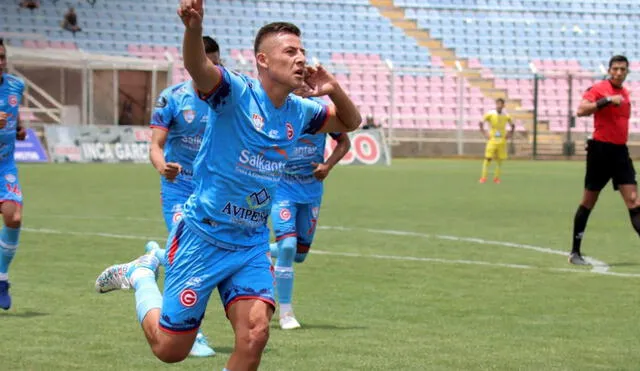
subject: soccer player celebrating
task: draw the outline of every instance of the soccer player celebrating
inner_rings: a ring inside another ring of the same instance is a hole
[[[576,113],[580,118],[594,114],[594,130],[593,137],[587,142],[586,174],[584,180],[584,188],[582,200],[575,214],[574,221],[572,248],[569,258],[569,264],[587,265],[581,254],[581,244],[589,216],[598,199],[600,192],[611,178],[614,191],[618,189],[629,211],[631,223],[636,232],[640,234],[640,202],[637,196],[637,186],[633,164],[628,151],[627,145],[631,104],[628,91],[623,85],[629,70],[629,62],[625,56],[618,55],[611,58],[609,62],[609,78],[595,84],[586,91]]]
[[[496,167],[494,175],[494,183],[500,183],[501,168],[502,162],[507,159],[507,140],[512,136],[515,129],[511,116],[504,112],[504,107],[505,103],[504,99],[500,98],[496,100],[496,109],[488,112],[484,115],[483,119],[479,124],[480,130],[487,140],[485,152],[485,158],[483,162],[482,173],[479,183],[485,183],[487,179],[489,165],[493,158],[496,160]],[[484,122],[489,123],[489,133],[484,128]],[[508,133],[506,130],[507,124],[511,124],[511,129]]]
[[[329,158],[324,162],[326,134],[304,134],[298,139],[292,155],[284,170],[284,174],[278,186],[271,213],[272,223],[277,243],[271,245],[271,256],[277,258],[275,266],[276,287],[280,316],[279,322],[282,329],[287,330],[301,327],[294,315],[292,307],[292,296],[294,281],[293,262],[300,263],[304,262],[313,240],[318,220],[323,190],[323,182],[333,167],[348,153],[351,144],[347,135],[343,133],[333,133],[329,134],[338,144]],[[300,88],[296,93],[303,96],[309,94]],[[322,103],[320,99],[310,98]]]
[[[0,39],[0,174],[3,184],[0,190],[0,210],[2,214],[4,225],[0,233],[0,308],[7,310],[11,307],[12,302],[9,292],[8,270],[17,250],[19,239],[22,215],[22,192],[17,176],[18,172],[14,158],[15,146],[16,139],[23,140],[27,133],[20,127],[19,118],[19,106],[23,96],[24,84],[19,78],[4,72],[7,62],[7,53],[2,39]]]
[[[154,255],[145,255],[132,262],[107,268],[96,280],[96,289],[100,292],[132,287],[135,291],[137,315],[153,353],[164,362],[177,362],[186,358],[194,341],[212,291],[217,287],[235,336],[234,350],[225,367],[232,371],[257,370],[269,335],[269,323],[274,311],[273,277],[269,257],[269,232],[267,222],[276,188],[286,164],[300,135],[304,133],[353,131],[362,123],[359,112],[332,75],[323,68],[308,68],[309,74],[305,75],[306,61],[299,30],[295,25],[287,23],[272,23],[262,27],[255,38],[254,48],[259,76],[258,80],[234,73],[212,63],[206,58],[201,39],[203,13],[202,0],[182,0],[178,12],[185,26],[183,53],[185,66],[193,79],[195,87],[216,114],[216,120],[206,127],[201,147],[194,163],[195,190],[184,206],[183,219],[174,226],[167,242],[167,251],[164,295],[160,294],[155,278],[158,260]],[[327,107],[289,93],[307,83],[317,95],[328,95],[333,103]]]
[[[164,219],[168,230],[182,218],[182,207],[195,188],[195,184],[192,180],[193,170],[193,162],[200,147],[201,141],[209,116],[209,105],[199,98],[191,81],[186,81],[169,87],[162,92],[157,101],[151,121],[152,135],[150,153],[150,160],[161,176],[161,200]],[[214,356],[215,352],[208,344],[206,337],[199,331],[190,354],[191,356],[200,357]],[[220,65],[219,44],[209,36],[203,37],[204,49],[208,59],[215,65]],[[147,244],[147,251],[153,250],[163,263],[165,250],[152,241]]]

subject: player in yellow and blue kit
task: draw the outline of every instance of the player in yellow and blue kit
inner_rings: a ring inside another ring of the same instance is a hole
[[[0,181],[0,210],[2,214],[4,225],[0,233],[0,308],[7,310],[12,306],[11,297],[9,293],[8,269],[15,255],[18,246],[22,215],[22,205],[23,199],[22,192],[18,178],[18,170],[14,159],[15,145],[16,139],[25,139],[25,130],[19,126],[19,107],[23,96],[24,82],[16,77],[4,72],[7,62],[7,54],[2,38],[0,40]]]
[[[276,287],[279,309],[279,321],[281,328],[287,330],[301,327],[294,315],[292,304],[292,295],[294,283],[294,275],[293,262],[302,263],[305,259],[313,241],[318,220],[323,192],[323,182],[331,170],[350,150],[350,140],[345,133],[328,133],[338,143],[330,157],[324,162],[324,154],[327,134],[319,134],[304,134],[298,139],[292,155],[284,170],[284,174],[278,186],[271,213],[272,225],[277,242],[270,246],[272,257],[276,258],[275,269]],[[323,104],[322,99],[310,98]]]
[[[496,159],[496,167],[494,177],[494,183],[500,183],[501,167],[503,161],[507,159],[507,141],[512,136],[515,129],[511,116],[504,111],[504,107],[505,103],[504,99],[500,98],[496,100],[496,109],[488,112],[484,115],[483,120],[479,123],[480,130],[487,140],[485,152],[485,158],[483,162],[482,173],[479,183],[485,183],[487,179],[489,165],[492,160]],[[484,128],[484,122],[489,123],[489,133]],[[507,123],[511,126],[510,131],[507,132]]]
[[[305,66],[306,59],[300,38],[300,31],[295,25],[280,22],[264,25],[256,36],[254,47],[259,80],[231,72],[206,60],[201,40],[204,9],[201,0],[182,0],[178,13],[185,26],[183,53],[185,65],[202,97],[216,114],[215,122],[208,123],[194,166],[195,190],[185,205],[183,219],[174,226],[167,242],[165,285],[162,296],[154,279],[159,260],[153,255],[145,255],[129,263],[108,267],[96,280],[96,291],[104,292],[131,287],[135,288],[136,310],[144,332],[154,354],[164,362],[179,362],[187,356],[202,320],[212,291],[217,288],[235,334],[234,350],[225,366],[227,370],[257,370],[268,339],[270,319],[275,308],[272,266],[269,257],[269,231],[267,224],[276,188],[299,137],[304,133],[353,131],[361,124],[361,115],[333,76],[322,67],[314,68]],[[326,106],[290,94],[307,83],[315,96],[328,95],[333,104]]]
[[[150,125],[152,132],[150,155],[151,162],[161,176],[161,196],[162,210],[166,226],[169,231],[182,217],[183,205],[195,189],[195,184],[192,180],[193,172],[193,162],[199,149],[204,131],[211,114],[208,104],[199,98],[191,81],[186,81],[169,87],[162,92],[156,102]],[[200,357],[214,356],[215,352],[209,345],[206,337],[199,331],[190,354],[191,356]],[[220,55],[219,46],[215,40],[205,35],[203,41],[206,55],[209,60],[216,65],[220,65]],[[164,263],[165,249],[160,249],[156,241],[150,241],[146,247],[147,251],[154,251],[157,257]]]

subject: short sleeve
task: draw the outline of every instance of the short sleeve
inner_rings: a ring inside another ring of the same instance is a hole
[[[485,113],[482,120],[484,121],[482,122],[486,122],[490,121],[491,117],[491,113],[490,112],[486,112],[488,113]]]
[[[209,92],[205,94],[198,92],[199,96],[203,100],[216,112],[221,112],[230,107],[234,106],[238,100],[238,97],[247,89],[248,85],[247,81],[241,74],[234,72],[230,72],[225,68],[221,66],[216,66],[219,70],[221,74],[221,78],[217,86],[216,86]]]
[[[300,100],[302,107],[303,118],[305,125],[302,132],[309,134],[314,134],[320,131],[327,121],[329,117],[329,108],[327,105],[321,104],[316,101],[309,99],[302,99]]]
[[[163,91],[156,101],[154,107],[154,109],[151,120],[150,125],[151,128],[156,128],[168,131],[173,118],[174,107],[174,103],[171,94],[170,90],[166,89],[168,90]]]
[[[583,95],[583,99],[593,103],[602,98],[604,97],[597,87],[597,85],[595,85],[587,89]]]

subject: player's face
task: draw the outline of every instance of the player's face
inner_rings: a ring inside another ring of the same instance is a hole
[[[627,63],[623,62],[614,62],[609,69],[609,73],[611,77],[612,82],[616,85],[620,86],[625,80],[627,76],[628,72],[628,67]]]
[[[215,52],[211,53],[207,53],[206,55],[209,60],[215,65],[219,65],[221,64],[220,57],[220,53],[218,52]]]
[[[265,57],[263,67],[266,67],[268,76],[278,83],[286,86],[293,90],[302,87],[304,83],[304,76],[306,59],[305,52],[299,37],[290,33],[282,33],[269,36],[269,39],[264,41],[264,51]]]
[[[6,49],[4,46],[0,46],[0,75],[4,73],[4,68],[5,70],[7,62],[6,55]]]
[[[499,113],[501,113],[504,107],[504,102],[500,101],[496,101],[496,111]]]

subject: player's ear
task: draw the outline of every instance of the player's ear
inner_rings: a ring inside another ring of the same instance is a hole
[[[259,67],[266,68],[264,69],[268,68],[268,59],[265,53],[261,52],[260,52],[256,54],[256,63]]]

